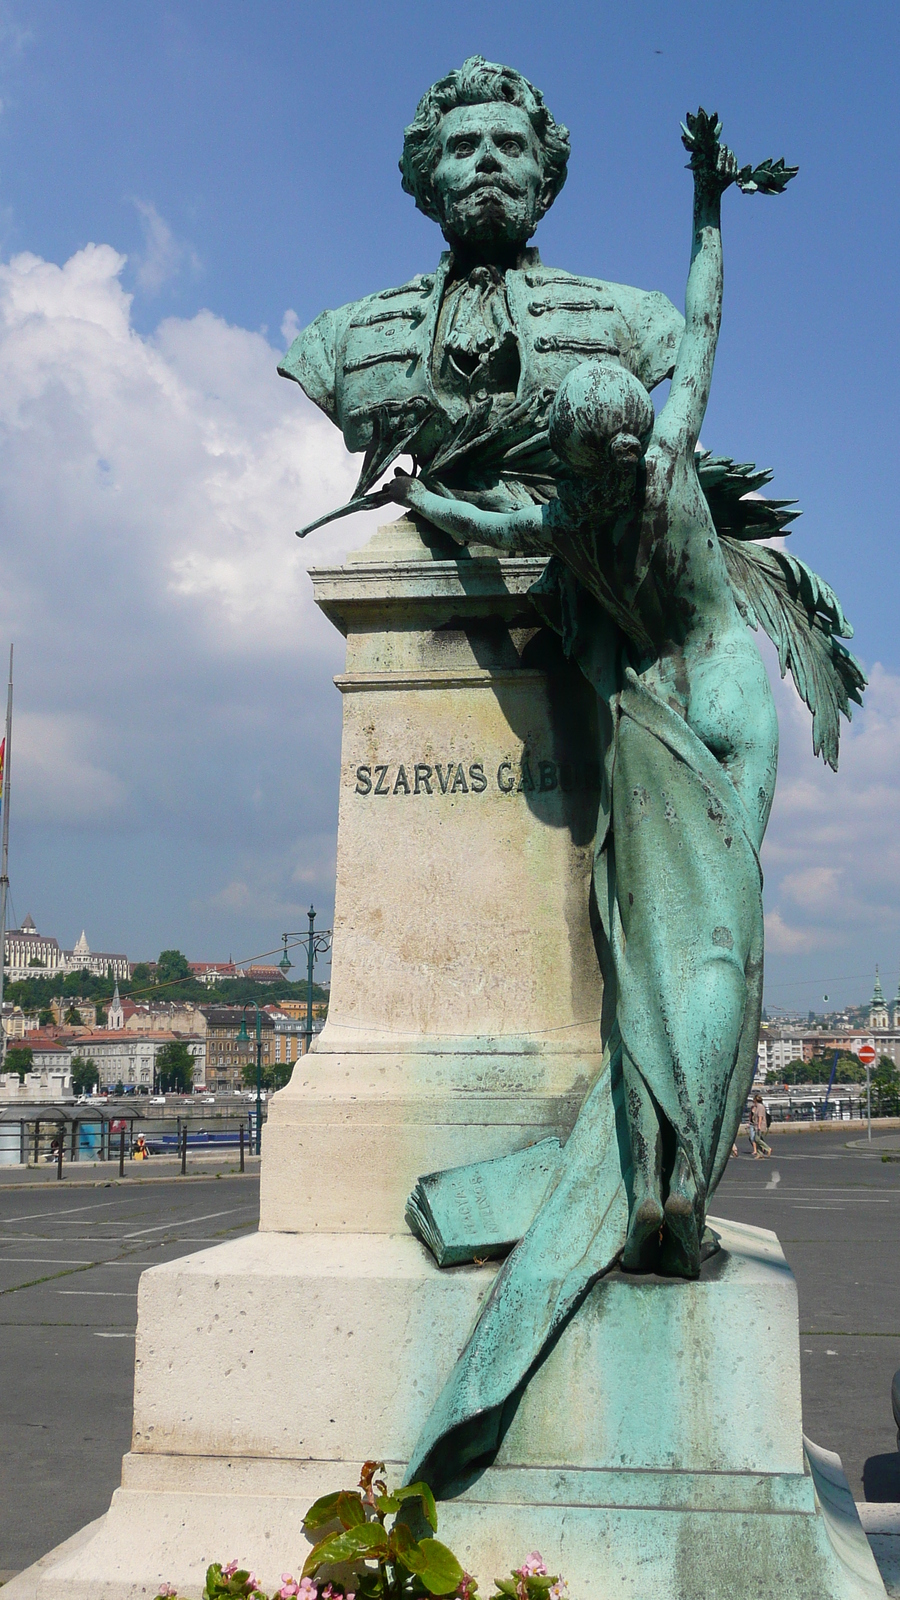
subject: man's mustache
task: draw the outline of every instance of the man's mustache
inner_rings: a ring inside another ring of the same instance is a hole
[[[482,190],[499,190],[513,197],[518,198],[524,193],[521,187],[502,175],[485,175],[474,180],[461,191],[462,197],[466,197]]]

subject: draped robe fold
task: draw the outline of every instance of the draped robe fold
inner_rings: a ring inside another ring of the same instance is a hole
[[[594,889],[601,928],[597,944],[608,998],[613,995],[616,1009],[600,1068],[565,1147],[557,1177],[533,1222],[502,1266],[483,1311],[423,1428],[409,1467],[408,1480],[424,1478],[439,1493],[496,1453],[530,1376],[593,1285],[616,1264],[624,1245],[629,1215],[631,1159],[622,1080],[623,1044],[689,1160],[702,1197],[709,1198],[724,1170],[754,1073],[762,993],[763,953],[762,882],[757,847],[741,801],[728,775],[685,722],[627,665],[615,671],[576,646],[574,653],[611,713],[594,866]]]

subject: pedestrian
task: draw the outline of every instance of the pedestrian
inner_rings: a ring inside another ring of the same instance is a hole
[[[146,1146],[144,1136],[142,1133],[138,1135],[133,1153],[133,1158],[139,1160],[147,1159],[150,1153]]]
[[[754,1159],[763,1159],[772,1155],[771,1149],[764,1138],[769,1126],[769,1117],[761,1095],[758,1091],[754,1096],[750,1116],[750,1142]]]

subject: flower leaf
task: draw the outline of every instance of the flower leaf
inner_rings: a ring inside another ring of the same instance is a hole
[[[396,1522],[389,1536],[388,1551],[388,1559],[393,1562],[399,1562],[412,1572],[416,1572],[416,1566],[409,1563],[407,1556],[412,1552],[418,1552],[418,1544],[408,1526],[403,1523]]]
[[[399,1501],[416,1498],[421,1500],[425,1517],[433,1530],[437,1530],[438,1522],[436,1506],[433,1494],[429,1486],[424,1481],[419,1481],[410,1485],[397,1489],[394,1493],[394,1498]]]
[[[323,1526],[336,1519],[338,1501],[348,1492],[339,1490],[321,1497],[313,1503],[305,1514],[303,1519],[304,1525],[308,1528],[313,1529]]]
[[[360,1494],[356,1491],[341,1491],[336,1504],[335,1511],[338,1519],[345,1529],[362,1525],[366,1520],[366,1515]]]
[[[335,1564],[353,1560],[360,1555],[381,1555],[387,1551],[388,1538],[383,1526],[377,1521],[350,1528],[327,1536],[312,1549],[303,1567],[302,1577],[314,1576],[319,1567],[328,1564]]]
[[[400,1554],[401,1563],[418,1576],[431,1595],[440,1596],[453,1594],[463,1579],[464,1571],[457,1559],[447,1547],[435,1539],[426,1538]]]

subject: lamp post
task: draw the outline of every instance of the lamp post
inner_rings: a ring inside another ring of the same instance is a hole
[[[262,1038],[260,1009],[257,1003],[253,1002],[256,1015],[256,1113],[255,1152],[258,1157],[261,1153],[261,1052]],[[237,1036],[238,1041],[245,1043],[250,1039],[246,1026],[246,1004],[242,1008],[242,1018],[241,1027]]]
[[[307,955],[307,1003],[305,1037],[307,1054],[311,1046],[313,1029],[312,1020],[314,976],[314,967],[316,956],[327,952],[332,947],[333,933],[331,929],[315,931],[315,909],[311,906],[308,913],[309,929],[307,933],[283,933],[282,937],[284,950],[279,966],[286,978],[293,965],[288,955],[288,939],[306,947]]]

